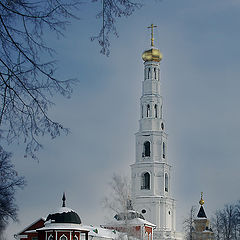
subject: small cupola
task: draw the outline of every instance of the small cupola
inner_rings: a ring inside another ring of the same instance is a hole
[[[206,215],[203,207],[204,203],[203,197],[203,193],[201,191],[201,198],[199,202],[199,203],[201,206],[197,215],[198,218],[207,218],[207,216]]]
[[[75,211],[71,209],[66,207],[65,201],[66,201],[65,193],[63,193],[62,202],[62,207],[57,211],[51,214],[49,214],[46,220],[46,222],[49,221],[53,223],[68,223],[81,224],[81,220],[79,216]]]
[[[132,220],[138,218],[145,220],[144,219],[144,218],[142,214],[134,210],[132,206],[132,202],[131,199],[128,198],[126,202],[126,211],[119,213],[114,216],[114,219],[118,220],[116,221],[128,220]]]
[[[142,58],[144,62],[151,61],[160,62],[162,59],[162,55],[160,51],[156,48],[151,48],[151,49],[144,51],[143,55],[142,53]]]

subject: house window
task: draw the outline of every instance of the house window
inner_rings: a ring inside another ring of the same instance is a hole
[[[154,69],[154,76],[156,80],[157,78],[157,72],[155,67]]]
[[[144,146],[143,157],[150,157],[150,143],[151,142],[147,141],[145,143],[144,141]]]
[[[162,146],[163,148],[163,157],[165,160],[166,152],[166,148],[165,150],[166,146],[165,148],[165,143],[164,141]]]
[[[87,233],[80,233],[80,240],[86,240],[87,238]]]
[[[142,180],[141,178],[142,184],[141,185],[141,189],[145,189],[149,190],[150,188],[150,174],[148,172],[144,172],[146,173],[142,174]]]
[[[144,214],[146,213],[146,210],[144,209],[143,208],[141,212]]]
[[[150,73],[151,69],[149,67],[148,69],[148,79],[150,79]]]
[[[159,117],[158,116],[158,107],[156,103],[154,107],[155,113],[155,118]]]
[[[64,235],[63,234],[60,238],[60,240],[68,240],[66,236]]]
[[[150,115],[150,105],[148,103],[147,108],[147,117],[151,116]]]
[[[165,173],[165,191],[168,192],[168,175],[169,174]]]

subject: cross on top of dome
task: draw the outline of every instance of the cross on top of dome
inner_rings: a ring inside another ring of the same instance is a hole
[[[160,62],[162,58],[162,54],[161,53],[158,49],[154,47],[154,34],[153,29],[158,26],[151,24],[152,25],[147,28],[151,28],[151,49],[144,51],[143,55],[142,53],[142,58],[144,61],[145,62],[153,61],[156,62]]]
[[[154,42],[153,31],[154,28],[158,26],[151,24],[152,25],[147,28],[151,28],[151,46],[154,46]]]

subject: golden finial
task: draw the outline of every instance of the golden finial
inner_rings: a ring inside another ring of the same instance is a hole
[[[162,55],[160,51],[156,48],[154,48],[154,44],[153,29],[158,26],[156,26],[152,24],[150,24],[152,25],[147,28],[151,28],[151,49],[144,51],[143,55],[142,53],[142,60],[143,58],[144,62],[151,61],[160,62],[162,58]]]
[[[154,45],[154,41],[153,32],[153,28],[156,27],[158,26],[156,26],[152,24],[150,24],[152,25],[147,28],[151,28],[151,44],[152,48]]]
[[[199,202],[200,205],[202,206],[204,203],[203,196],[203,192],[201,192],[201,198]]]

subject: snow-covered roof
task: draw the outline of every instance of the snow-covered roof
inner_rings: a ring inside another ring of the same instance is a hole
[[[89,236],[97,237],[101,238],[105,238],[114,239],[118,238],[120,233],[114,230],[111,230],[103,228],[99,226],[86,226],[86,225],[83,227],[89,230]]]
[[[60,223],[62,224],[52,223],[47,223],[45,227],[38,229],[37,230],[37,231],[48,230],[61,230],[65,229],[72,230],[84,231],[88,231],[89,236],[101,238],[113,239],[117,239],[121,233],[117,232],[118,231],[106,229],[99,226],[94,226],[75,224],[66,224]]]
[[[60,223],[68,223],[81,224],[81,220],[78,214],[73,210],[64,206],[59,209],[59,210],[54,212],[54,213],[49,214],[46,220],[48,223],[49,219],[51,222]]]
[[[45,223],[45,226],[41,228],[37,229],[37,231],[48,230],[61,230],[66,229],[71,230],[88,231],[89,231],[88,229],[84,228],[81,224],[69,223],[51,223],[47,222],[49,223]]]
[[[141,226],[148,225],[146,226],[156,227],[156,225],[146,220],[139,218],[135,218],[133,219],[125,221],[127,220],[120,220],[118,221],[114,219],[112,222],[102,225],[104,227],[108,227],[113,226],[111,227],[118,226],[125,226],[126,224],[128,225],[137,226]]]
[[[212,233],[214,231],[212,231],[208,229],[209,230],[206,229],[202,232],[207,232]]]
[[[25,231],[25,233],[36,233],[36,230],[27,230],[29,231]]]
[[[72,209],[67,207],[62,207],[60,208],[56,211],[54,211],[51,213],[49,214],[53,214],[60,213],[58,214],[64,213],[73,212],[77,212]]]
[[[199,221],[204,220],[208,220],[208,218],[206,217],[200,217],[202,218],[195,217],[194,220]]]

